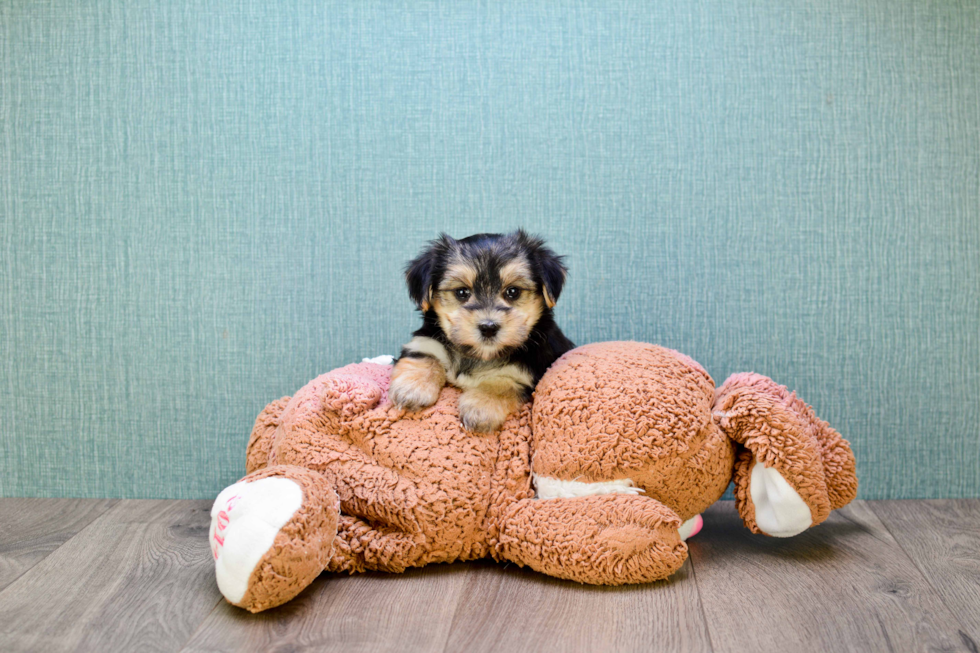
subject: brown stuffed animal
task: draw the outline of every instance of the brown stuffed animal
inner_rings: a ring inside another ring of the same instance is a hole
[[[219,588],[229,602],[254,612],[277,606],[294,597],[322,572],[402,571],[409,567],[492,556],[562,578],[593,584],[643,583],[670,576],[688,556],[684,539],[700,529],[700,513],[719,498],[733,479],[738,510],[750,530],[774,536],[791,536],[826,519],[830,511],[849,503],[856,494],[855,462],[848,443],[793,394],[760,374],[736,374],[716,390],[710,376],[690,358],[665,348],[637,342],[607,342],[579,347],[560,358],[540,381],[532,401],[510,417],[498,433],[472,433],[462,428],[457,410],[458,389],[446,387],[435,405],[413,413],[397,409],[386,398],[391,366],[368,362],[346,366],[318,377],[293,396],[274,401],[259,415],[248,446],[247,476],[218,495],[213,510],[210,536]]]

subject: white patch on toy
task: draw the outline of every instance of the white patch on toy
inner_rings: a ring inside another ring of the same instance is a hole
[[[215,561],[216,580],[220,591],[231,603],[238,603],[247,592],[249,578],[260,560],[272,545],[278,532],[291,518],[302,503],[303,493],[301,487],[291,480],[280,477],[269,477],[250,482],[240,482],[228,487],[218,495],[211,512],[210,542]]]
[[[678,532],[681,540],[685,541],[689,538],[697,534],[702,529],[703,523],[702,515],[698,514],[686,521],[679,527]]]
[[[633,481],[629,478],[610,481],[589,483],[565,480],[532,474],[537,499],[545,499],[579,497],[594,495],[615,494],[638,494],[644,492],[643,488],[636,487]]]
[[[758,526],[765,534],[775,537],[790,537],[800,533],[812,525],[812,516],[809,508],[799,495],[775,468],[769,468],[754,460],[750,478],[750,495],[755,508],[755,519]]]
[[[394,357],[390,355],[380,355],[373,358],[368,358],[366,357],[362,359],[362,363],[370,363],[382,365],[388,365],[393,364]]]

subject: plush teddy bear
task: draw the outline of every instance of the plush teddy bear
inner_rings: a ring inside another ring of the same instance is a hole
[[[397,409],[386,399],[391,366],[374,361],[349,365],[316,378],[294,395],[271,403],[258,417],[247,450],[247,477],[222,491],[214,504],[210,534],[218,587],[229,602],[254,612],[277,606],[294,597],[322,572],[402,571],[409,567],[492,556],[562,578],[593,584],[643,583],[667,577],[682,565],[687,555],[686,538],[701,529],[700,513],[720,497],[733,479],[738,510],[750,530],[778,537],[792,536],[827,519],[829,512],[850,502],[856,494],[855,462],[848,443],[796,396],[762,375],[737,373],[717,389],[705,370],[685,355],[657,346],[635,342],[606,342],[579,347],[560,358],[542,378],[532,398],[495,433],[472,433],[460,425],[455,387],[445,387],[436,405],[414,412]]]

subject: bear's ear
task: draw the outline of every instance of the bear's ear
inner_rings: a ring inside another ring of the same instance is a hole
[[[529,235],[521,229],[518,233],[518,238],[528,251],[532,266],[541,281],[545,302],[548,308],[554,307],[561,293],[567,274],[567,269],[563,262],[564,256],[557,255],[554,251],[544,245],[544,241],[540,238]]]
[[[434,287],[439,281],[438,276],[445,263],[445,256],[454,248],[456,241],[443,232],[438,239],[431,241],[427,247],[414,259],[407,264],[405,274],[410,297],[423,312],[428,311],[431,307],[432,298]]]
[[[327,379],[322,389],[323,405],[330,410],[340,415],[342,419],[349,419],[377,406],[382,396],[382,389],[376,382],[363,376],[347,375],[337,375]]]

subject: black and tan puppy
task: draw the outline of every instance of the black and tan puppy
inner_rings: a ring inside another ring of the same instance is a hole
[[[497,430],[508,415],[529,398],[540,377],[557,358],[575,346],[553,321],[552,309],[561,292],[567,271],[560,257],[545,246],[543,241],[520,230],[510,234],[478,234],[458,241],[443,234],[406,266],[409,293],[423,314],[423,324],[404,347],[392,371],[389,397],[397,406],[414,409],[434,404],[446,382],[460,388],[459,411],[465,427],[476,432]]]

